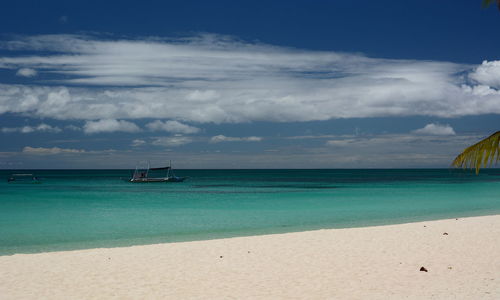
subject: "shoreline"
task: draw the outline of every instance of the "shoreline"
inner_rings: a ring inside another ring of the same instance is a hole
[[[403,218],[394,223],[387,223],[379,220],[375,222],[352,226],[326,227],[316,226],[312,225],[308,226],[289,226],[258,230],[244,230],[236,232],[222,233],[207,237],[203,234],[186,235],[179,239],[169,240],[159,240],[155,238],[143,238],[110,240],[104,242],[112,245],[99,246],[103,241],[84,241],[76,243],[66,243],[48,246],[39,248],[46,248],[42,251],[34,250],[27,250],[16,252],[12,252],[8,251],[5,253],[0,252],[0,258],[4,256],[39,254],[46,253],[65,252],[91,250],[98,249],[108,249],[125,248],[139,246],[151,246],[165,244],[170,244],[196,242],[231,239],[238,238],[288,234],[326,230],[338,230],[393,226],[417,223],[459,219],[473,218],[489,216],[500,216],[499,212],[479,212],[476,214],[467,214],[464,216],[456,215],[450,218],[431,217],[427,219],[423,219],[418,218],[411,220],[407,220],[407,218]],[[84,244],[88,244],[85,246],[79,246]]]
[[[0,294],[7,299],[30,299],[47,297],[52,299],[165,298],[197,298],[280,299],[285,298],[396,299],[404,297],[412,299],[428,298],[447,299],[494,299],[500,296],[500,236],[500,215],[482,216],[377,226],[319,230],[217,239],[111,248],[103,248],[0,256]],[[420,271],[421,267],[427,268],[428,272]]]

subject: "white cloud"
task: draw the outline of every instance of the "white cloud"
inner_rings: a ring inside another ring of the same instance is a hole
[[[28,77],[33,77],[37,75],[37,71],[35,69],[29,68],[20,68],[16,73],[17,76]]]
[[[131,40],[105,40],[90,36],[62,35],[44,35],[27,37],[0,43],[0,47],[13,52],[13,56],[0,56],[0,68],[15,69],[30,68],[61,76],[53,79],[59,86],[0,85],[0,113],[21,113],[29,116],[83,120],[156,118],[201,123],[236,123],[257,121],[288,122],[371,117],[418,116],[454,117],[494,113],[500,114],[500,92],[497,72],[499,61],[486,62],[472,71],[470,65],[433,61],[378,59],[355,54],[319,51],[298,50],[261,44],[246,43],[222,36],[206,35],[180,39],[147,38]],[[20,50],[29,50],[36,54],[29,56],[14,55]]]
[[[34,130],[38,131],[55,132],[57,132],[56,133],[61,131],[61,129],[57,127],[54,127],[44,123],[41,124],[36,127],[32,129],[36,129]]]
[[[85,150],[73,149],[62,148],[56,147],[51,148],[37,147],[33,147],[27,146],[23,148],[22,152],[26,154],[39,155],[45,155],[66,154],[76,154],[85,153]]]
[[[74,125],[68,125],[64,127],[66,128],[65,129],[71,130],[74,131],[79,131],[83,130],[79,127]]]
[[[108,119],[103,119],[98,121],[87,121],[84,126],[83,129],[86,134],[104,133],[117,132],[127,132],[131,133],[140,131],[140,128],[135,124],[131,122],[122,120]]]
[[[37,126],[10,127],[5,127],[1,128],[1,131],[5,133],[19,132],[22,133],[30,133],[38,131],[39,132],[45,132],[56,133],[61,132],[60,128],[56,126],[52,126],[44,123],[42,123]]]
[[[490,86],[497,89],[500,88],[500,61],[483,61],[483,63],[474,70],[469,76],[472,79],[480,83],[480,84]]]
[[[246,137],[230,137],[222,135],[216,135],[218,136],[213,136],[210,140],[211,143],[228,142],[259,142],[263,140],[261,139],[263,138],[254,136]]]
[[[146,144],[146,141],[141,139],[135,139],[133,140],[131,145],[134,147],[136,147]]]
[[[432,123],[428,124],[424,127],[413,131],[413,133],[424,135],[437,135],[441,136],[446,135],[454,135],[456,134],[453,128],[449,125],[448,124],[444,125],[443,125]]]
[[[177,121],[169,121],[163,122],[159,120],[154,121],[147,124],[146,125],[147,128],[153,131],[164,131],[174,133],[190,134],[199,132],[200,130],[199,128],[187,125]]]
[[[347,146],[353,144],[359,143],[359,140],[355,139],[342,139],[340,140],[330,140],[326,142],[327,147],[328,146],[341,147]]]
[[[154,139],[152,143],[152,145],[159,146],[172,147],[176,147],[184,145],[193,142],[193,139],[189,137],[181,136],[174,136],[172,137],[159,137]]]

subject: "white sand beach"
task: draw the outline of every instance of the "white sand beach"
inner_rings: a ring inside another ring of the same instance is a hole
[[[500,299],[500,215],[496,215],[364,228],[334,229],[282,234],[105,249],[95,249],[34,254],[20,254],[0,257],[0,299]],[[429,272],[419,271],[424,266]]]

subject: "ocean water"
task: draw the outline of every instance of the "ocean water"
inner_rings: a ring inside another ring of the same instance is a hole
[[[485,169],[477,176],[471,171],[444,169],[389,170],[358,170],[177,170],[175,175],[191,177],[183,183],[130,183],[123,180],[131,175],[129,170],[23,170],[33,173],[41,179],[42,184],[8,184],[7,179],[14,171],[0,170],[0,255],[37,252],[146,244],[297,231],[325,228],[340,228],[401,223],[437,219],[496,214],[500,213],[500,169]]]

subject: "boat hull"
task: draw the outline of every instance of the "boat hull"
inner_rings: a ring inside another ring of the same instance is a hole
[[[187,178],[185,177],[167,177],[163,178],[133,178],[129,180],[129,182],[136,183],[150,183],[169,182],[182,182]]]

